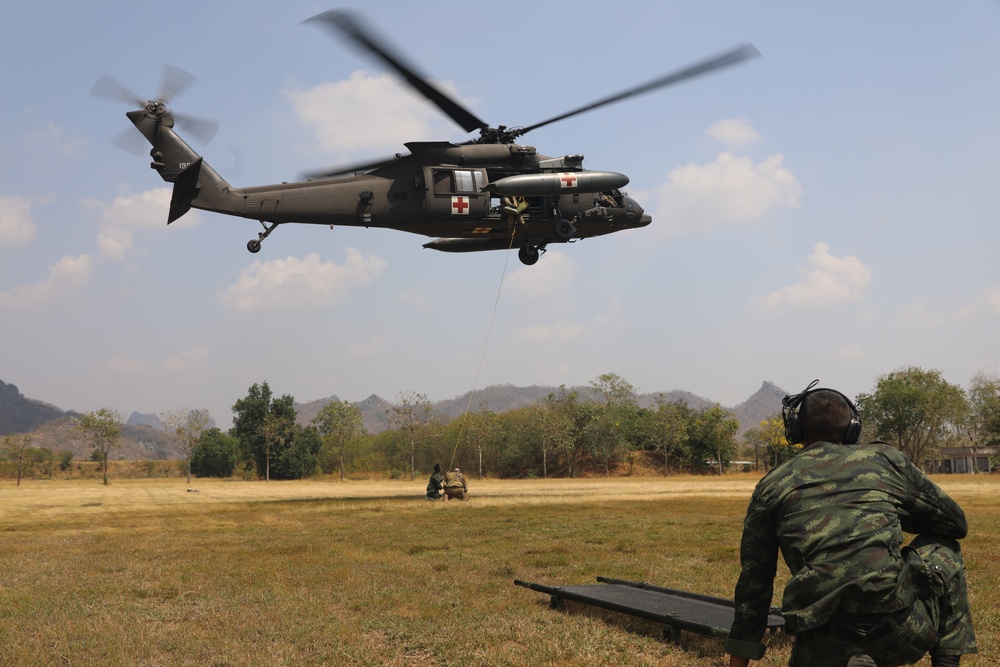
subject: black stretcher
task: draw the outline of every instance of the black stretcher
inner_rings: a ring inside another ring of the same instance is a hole
[[[565,600],[587,604],[649,620],[663,625],[663,636],[675,643],[680,643],[682,629],[719,638],[727,638],[734,619],[735,604],[732,600],[656,586],[646,583],[597,576],[598,585],[562,586],[553,587],[519,580],[514,580],[515,585],[551,595],[550,606],[554,609],[561,609]],[[778,609],[772,609],[766,627],[773,630],[784,627],[784,620]]]

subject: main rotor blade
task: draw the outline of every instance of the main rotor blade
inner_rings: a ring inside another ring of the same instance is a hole
[[[365,51],[373,53],[402,76],[412,86],[468,132],[478,129],[488,128],[487,124],[450,97],[430,84],[425,76],[420,74],[400,57],[394,54],[383,44],[376,40],[371,32],[362,28],[358,20],[345,11],[328,10],[311,18],[305,22],[314,21],[323,23],[346,35]]]
[[[715,57],[696,63],[681,70],[646,83],[599,100],[588,105],[521,129],[517,134],[522,135],[532,130],[591,110],[664,87],[726,67],[737,64],[748,59],[761,56],[760,52],[752,44],[746,44]]]
[[[342,175],[369,171],[389,164],[403,157],[399,153],[395,156],[378,160],[344,166],[328,170],[311,172],[307,172],[304,176],[310,179],[316,179],[331,178]]]

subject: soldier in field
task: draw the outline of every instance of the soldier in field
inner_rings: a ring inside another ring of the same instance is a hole
[[[929,653],[933,667],[956,667],[964,654],[976,653],[976,641],[968,604],[965,567],[958,541],[969,531],[962,508],[897,449],[885,443],[858,444],[862,427],[856,407],[845,395],[830,389],[814,389],[815,381],[803,393],[783,399],[783,415],[787,440],[805,446],[801,452],[766,475],[757,485],[746,513],[740,553],[741,573],[735,588],[735,619],[726,645],[731,667],[744,667],[764,654],[763,634],[771,602],[779,552],[791,572],[781,599],[786,631],[794,636],[790,667],[887,667],[914,663]],[[903,532],[918,535],[904,547]]]
[[[444,479],[444,491],[447,499],[451,499],[468,500],[468,491],[466,479],[457,467],[445,474]]]

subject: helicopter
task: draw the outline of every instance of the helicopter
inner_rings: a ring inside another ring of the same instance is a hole
[[[630,180],[619,172],[584,169],[582,153],[551,158],[518,141],[524,134],[555,122],[760,56],[756,48],[748,44],[533,125],[515,127],[491,126],[429,82],[428,78],[382,42],[353,13],[331,9],[304,21],[322,26],[380,60],[467,132],[479,135],[460,144],[448,141],[405,142],[408,153],[308,175],[306,180],[235,189],[175,132],[175,125],[203,137],[214,135],[215,124],[173,113],[167,103],[194,79],[180,70],[169,69],[161,96],[146,100],[132,94],[106,74],[94,84],[91,93],[99,97],[125,97],[134,108],[125,115],[151,145],[152,168],[173,187],[166,224],[176,221],[192,208],[257,220],[263,229],[246,244],[250,253],[260,252],[262,242],[281,225],[290,223],[394,229],[434,238],[422,247],[447,252],[470,252],[518,248],[518,257],[524,265],[534,265],[550,243],[567,243],[649,225],[653,220],[636,201],[621,190]]]

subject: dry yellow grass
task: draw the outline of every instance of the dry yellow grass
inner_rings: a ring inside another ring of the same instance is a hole
[[[425,481],[353,481],[249,482],[165,479],[114,479],[108,488],[90,479],[0,484],[0,665],[514,665],[653,665],[694,667],[725,664],[721,641],[688,635],[683,649],[661,641],[658,628],[625,617],[571,605],[565,614],[548,609],[548,597],[513,585],[514,578],[552,585],[590,583],[600,574],[729,597],[738,568],[737,549],[743,512],[756,478],[748,474],[722,477],[635,478],[519,481],[471,480],[471,502],[428,503],[421,498]],[[964,505],[974,531],[965,544],[981,653],[962,664],[995,665],[1000,595],[995,562],[1000,528],[997,477],[938,477],[937,481]],[[787,657],[787,643],[780,638],[761,665],[780,665]]]

